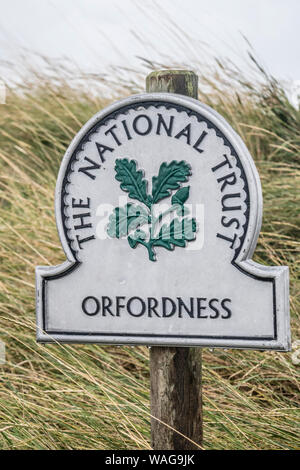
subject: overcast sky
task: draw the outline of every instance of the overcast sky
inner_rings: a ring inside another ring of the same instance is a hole
[[[194,60],[201,61],[204,56],[203,42],[206,42],[216,56],[228,55],[239,62],[246,44],[242,39],[241,33],[247,37],[269,71],[279,78],[300,80],[299,34],[300,24],[300,0],[159,0],[66,0],[0,0],[0,60],[18,61],[20,52],[34,51],[53,58],[66,57],[80,66],[83,70],[91,72],[103,72],[108,64],[136,66],[136,56],[141,56],[151,59],[159,59],[163,54],[174,60],[188,62],[192,69]],[[178,28],[182,29],[180,40],[176,42],[178,34]],[[187,36],[184,43],[185,32]]]

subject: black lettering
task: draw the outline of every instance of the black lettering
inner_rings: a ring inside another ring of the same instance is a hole
[[[99,153],[100,158],[102,162],[102,164],[105,160],[104,156],[103,156],[106,151],[114,152],[114,149],[103,144],[98,143],[96,142],[97,149]]]
[[[135,317],[139,317],[143,315],[144,314],[146,309],[146,305],[144,301],[139,297],[133,297],[129,299],[127,303],[127,310],[129,314]],[[138,300],[140,302],[141,306],[141,311],[138,313],[133,313],[131,307],[132,302],[136,301],[134,300]]]
[[[82,172],[94,180],[96,177],[96,176],[90,173],[90,171],[99,169],[102,166],[87,157],[86,157],[83,159],[87,161],[91,164],[90,166],[82,167],[78,169],[78,172]]]
[[[90,198],[87,198],[87,202],[85,204],[82,199],[79,199],[79,203],[74,201],[76,201],[76,199],[74,198],[72,198],[72,208],[89,208],[90,206]]]
[[[77,236],[76,234],[77,241],[80,249],[82,249],[81,245],[84,243],[86,243],[88,241],[95,239],[95,236],[94,235],[87,237],[83,238],[79,238],[78,234]]]
[[[150,118],[146,115],[140,115],[136,117],[133,122],[133,128],[136,133],[140,135],[144,136],[150,133],[152,129],[152,122]],[[147,130],[142,131],[138,129],[137,125],[138,121],[142,118],[145,119],[147,121],[148,127],[145,129]]]
[[[124,301],[126,297],[122,296],[117,296],[116,299],[116,316],[119,317],[120,315],[120,309],[125,307],[125,305],[123,302],[121,305],[120,301]]]
[[[83,312],[87,315],[92,316],[97,315],[100,310],[100,304],[98,300],[98,299],[92,296],[87,296],[82,302],[82,308]],[[92,309],[91,304],[88,309],[88,301],[90,304],[92,300],[94,304]]]
[[[76,214],[72,215],[73,219],[80,219],[80,224],[75,226],[74,224],[74,229],[77,230],[83,229],[86,228],[91,228],[92,226],[92,224],[90,223],[85,223],[84,219],[87,217],[91,217],[91,213],[89,211],[88,213]]]
[[[188,308],[181,298],[182,297],[177,297],[178,303],[178,309],[179,313],[177,317],[182,318],[182,308],[186,309],[185,310],[191,318],[194,318],[194,299],[192,298],[190,298],[190,307]]]
[[[175,302],[171,299],[167,297],[162,297],[162,310],[163,312],[162,317],[166,318],[169,317],[173,316],[176,310],[176,306]],[[167,302],[168,302],[171,304],[172,308],[170,312],[167,312]]]
[[[227,185],[232,185],[236,184],[237,181],[236,176],[234,172],[233,172],[229,174],[224,176],[217,179],[218,183],[222,182],[223,180],[223,183],[221,187],[221,192],[223,192],[223,191]]]
[[[214,315],[210,314],[210,318],[215,319],[219,317],[219,311],[214,305],[214,303],[218,303],[220,301],[216,298],[214,298],[209,301],[209,305],[210,309],[214,311],[216,313],[212,314]]]
[[[231,243],[230,248],[233,249],[235,243],[236,237],[237,239],[237,234],[235,234],[233,238],[230,238],[219,233],[217,233],[217,237],[225,240]]]
[[[231,299],[227,298],[226,298],[221,301],[221,305],[223,308],[227,313],[227,315],[226,316],[222,315],[221,314],[221,318],[226,319],[230,318],[232,314],[232,311],[225,305],[226,301],[227,303],[231,303]]]
[[[213,173],[214,172],[218,170],[218,169],[223,167],[224,165],[228,165],[229,168],[232,168],[232,165],[230,163],[226,154],[222,155],[224,156],[225,160],[219,164],[212,168]]]
[[[206,308],[206,306],[202,306],[201,304],[203,300],[204,302],[208,299],[206,298],[197,298],[197,317],[200,318],[208,318],[208,315],[201,315],[201,310],[205,310]]]
[[[114,125],[112,127],[105,132],[105,135],[111,134],[114,140],[117,144],[119,147],[121,144],[121,143],[117,137],[115,132],[114,130],[118,126]]]
[[[156,298],[150,297],[148,299],[148,317],[152,317],[152,311],[156,316],[160,317],[159,313],[156,310],[156,309],[158,305],[158,300]]]
[[[206,130],[205,132],[204,130],[196,142],[193,147],[195,149],[200,153],[203,153],[203,149],[200,149],[199,146],[202,142],[206,136],[207,134]]]
[[[222,211],[228,211],[241,210],[241,206],[232,206],[230,207],[225,205],[225,201],[228,199],[233,198],[240,198],[241,196],[241,194],[239,193],[234,193],[232,194],[228,194],[223,196],[221,201],[222,205]]]
[[[129,132],[128,127],[125,119],[124,121],[123,119],[122,124],[124,129],[128,140],[131,140],[132,138]]]
[[[114,125],[109,129],[105,132],[105,135],[111,134],[111,136],[112,136],[114,140],[117,144],[119,147],[121,144],[121,143],[116,135],[115,128],[116,130],[117,126],[116,124]]]
[[[170,116],[169,125],[167,126],[166,122],[165,122],[163,117],[162,114],[158,113],[158,118],[156,134],[159,135],[160,135],[160,130],[162,125],[165,131],[166,131],[167,135],[171,137],[173,128],[174,116]]]
[[[112,306],[112,301],[109,297],[105,296],[102,296],[102,315],[105,316],[107,311],[111,316],[114,316],[113,312],[110,310],[111,304]]]
[[[190,132],[191,124],[188,124],[185,128],[180,131],[175,137],[177,139],[179,139],[181,137],[186,137],[187,143],[189,146],[190,144]]]
[[[230,221],[226,221],[226,216],[223,216],[221,220],[222,225],[227,228],[231,226],[234,223],[236,223],[236,229],[239,229],[240,225],[240,223],[238,219],[236,218],[232,218],[228,220]]]

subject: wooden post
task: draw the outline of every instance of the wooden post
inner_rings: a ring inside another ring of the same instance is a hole
[[[202,417],[201,368],[201,348],[167,347],[151,347],[150,352],[151,409],[151,445],[154,450],[199,450],[202,443]],[[146,92],[170,92],[189,96],[197,99],[198,89],[198,78],[196,74],[190,71],[180,70],[163,70],[150,73],[146,79]]]

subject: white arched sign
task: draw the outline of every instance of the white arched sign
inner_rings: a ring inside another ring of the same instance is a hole
[[[84,126],[72,142],[62,161],[56,187],[56,216],[58,231],[67,260],[61,266],[37,268],[37,341],[94,342],[113,344],[135,344],[227,347],[288,350],[290,345],[288,286],[288,267],[265,267],[251,260],[260,230],[262,214],[262,198],[260,182],[253,160],[243,142],[223,118],[210,108],[193,99],[168,93],[149,93],[134,96],[116,103],[97,114]]]

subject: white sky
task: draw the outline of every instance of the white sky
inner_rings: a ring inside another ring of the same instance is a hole
[[[299,31],[300,27],[300,0],[109,0],[0,0],[0,61],[6,60],[17,62],[22,51],[31,61],[29,51],[37,52],[52,58],[67,57],[84,71],[104,73],[108,64],[119,65],[137,66],[136,55],[159,60],[164,54],[174,60],[187,62],[192,69],[194,61],[201,62],[205,57],[205,49],[201,43],[206,42],[215,56],[228,56],[239,62],[245,48],[241,33],[247,37],[270,72],[279,78],[296,80],[300,79]],[[179,40],[177,31],[179,26],[189,37],[180,34]],[[172,34],[172,21],[177,25]],[[167,58],[162,61],[167,64]]]

